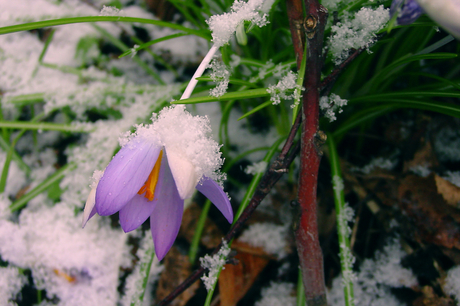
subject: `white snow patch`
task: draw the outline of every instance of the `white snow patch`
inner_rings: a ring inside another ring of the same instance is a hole
[[[217,276],[220,270],[221,269],[225,269],[224,264],[225,266],[226,259],[231,250],[225,240],[223,240],[223,244],[220,250],[215,255],[211,256],[207,254],[203,257],[200,258],[200,262],[202,267],[209,270],[209,273],[202,276],[201,278],[205,286],[208,291],[212,289],[214,285],[217,280]]]
[[[265,161],[260,161],[262,162],[254,163],[251,165],[247,166],[246,170],[245,168],[245,173],[254,175],[256,174],[265,172],[266,169],[268,165],[269,164]]]
[[[294,284],[290,283],[279,283],[271,282],[270,287],[262,289],[262,298],[254,304],[257,306],[292,306],[296,305],[296,298],[292,295],[294,291]]]
[[[330,123],[336,120],[337,118],[335,113],[337,110],[339,114],[343,112],[343,106],[346,106],[348,101],[335,94],[331,94],[329,97],[325,96],[321,97],[319,103],[320,109],[324,112],[324,116],[329,119]]]
[[[284,258],[287,254],[286,250],[287,248],[287,237],[289,226],[287,225],[277,225],[269,223],[257,223],[252,225],[246,230],[242,234],[239,238],[240,241],[245,242],[253,246],[258,247],[262,247],[267,253],[275,255],[279,258]]]
[[[377,306],[398,305],[403,305],[390,293],[390,288],[394,288],[409,287],[417,285],[417,280],[411,271],[401,266],[400,261],[406,254],[401,248],[398,240],[394,240],[384,247],[383,252],[377,252],[374,259],[367,259],[363,262],[357,275],[357,279],[354,283],[355,302],[357,306],[364,306],[373,305]],[[343,284],[340,276],[333,280],[332,288],[328,293],[328,300],[330,304],[335,306],[344,305],[344,301]]]
[[[341,21],[331,27],[332,32],[328,43],[330,51],[336,63],[337,64],[341,63],[346,57],[350,49],[358,49],[363,47],[368,49],[375,40],[376,34],[379,30],[383,29],[389,18],[388,9],[385,9],[383,5],[382,5],[375,9],[364,7],[354,14],[344,13]]]
[[[267,14],[261,12],[263,8],[267,9],[263,5],[265,0],[250,0],[246,2],[242,0],[236,0],[233,4],[230,12],[212,16],[207,22],[212,33],[213,41],[215,45],[219,47],[225,45],[230,39],[235,32],[239,24],[245,21],[250,21],[260,27],[264,26],[268,23],[267,18]]]

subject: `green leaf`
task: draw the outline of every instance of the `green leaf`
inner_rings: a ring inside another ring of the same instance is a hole
[[[89,132],[88,128],[83,126],[70,125],[66,124],[61,124],[45,122],[40,122],[18,121],[0,121],[0,127],[7,128],[19,129],[30,130],[52,130],[56,131],[69,132],[82,133]]]
[[[130,49],[126,51],[118,57],[121,58],[128,55],[129,55],[133,53],[133,51],[137,52],[138,51],[146,48],[157,43],[175,38],[184,36],[191,35],[188,33],[179,33],[175,34],[169,35],[153,40],[148,42],[140,45],[138,47]]]
[[[270,96],[271,95],[267,92],[267,88],[258,88],[260,89],[247,90],[243,91],[233,92],[227,93],[219,97],[208,96],[204,97],[194,97],[182,100],[172,101],[171,104],[192,104],[222,101],[237,100],[264,97]]]
[[[249,87],[258,87],[254,83],[239,79],[231,78],[229,79],[229,83],[237,85],[243,85]],[[195,78],[199,81],[214,82],[214,80],[210,77],[206,76],[202,76],[202,77]]]
[[[364,103],[368,102],[375,103],[383,103],[388,106],[403,108],[412,108],[432,111],[444,114],[455,117],[460,118],[460,106],[454,104],[442,102],[438,102],[427,100],[396,99],[392,98],[391,100],[378,99],[374,100],[361,100],[356,102],[352,99],[348,102],[349,104],[358,103]]]
[[[60,181],[67,173],[67,171],[70,171],[76,168],[76,165],[72,164],[67,164],[59,169],[53,174],[40,183],[40,184],[10,205],[10,210],[13,212],[18,210],[22,208],[31,200],[49,188],[53,186],[54,183]]]
[[[238,121],[247,117],[252,114],[253,114],[262,109],[268,106],[273,104],[274,103],[270,100],[259,105],[243,115],[239,118],[237,119]]]
[[[211,40],[210,32],[207,30],[195,30],[176,24],[158,20],[149,19],[132,17],[112,16],[88,16],[86,17],[78,17],[62,18],[50,20],[26,23],[11,26],[1,27],[0,30],[0,35],[22,31],[27,31],[46,27],[78,23],[101,22],[119,22],[138,23],[151,24],[163,27],[166,27],[178,30],[201,37],[209,41]]]

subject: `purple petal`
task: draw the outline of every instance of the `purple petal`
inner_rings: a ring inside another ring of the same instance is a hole
[[[155,248],[156,255],[160,261],[162,260],[173,244],[179,231],[183,213],[183,206],[184,202],[179,195],[178,191],[167,162],[167,158],[163,158],[161,166],[164,170],[162,178],[160,175],[159,180],[162,180],[162,187],[159,192],[156,206],[150,218],[151,230]]]
[[[110,215],[118,211],[132,199],[143,185],[147,179],[157,159],[161,149],[154,141],[146,141],[138,138],[134,138],[119,151],[108,165],[98,185],[96,192],[96,209],[98,214],[104,216]]]
[[[119,211],[119,218],[120,224],[125,233],[129,232],[136,229],[145,222],[152,213],[155,207],[156,201],[150,201],[142,195],[136,195]]]
[[[390,9],[390,16],[392,16],[396,13],[398,14],[397,21],[397,25],[407,25],[412,23],[417,20],[424,11],[415,0],[393,0]]]
[[[166,167],[161,166],[160,168],[159,179],[156,186],[155,191],[155,195],[153,201],[149,201],[144,195],[136,195],[120,210],[119,217],[121,228],[126,232],[132,231],[142,225],[153,212],[155,207],[158,200],[158,196],[161,192],[163,181],[161,178],[164,176],[164,168]]]
[[[217,207],[228,221],[229,223],[233,223],[233,213],[231,205],[229,200],[226,194],[220,186],[213,180],[205,176],[203,176],[202,180],[197,184],[196,189],[204,195]]]

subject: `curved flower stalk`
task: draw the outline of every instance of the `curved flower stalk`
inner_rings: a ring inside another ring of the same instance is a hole
[[[460,0],[393,0],[390,11],[391,15],[398,13],[398,19],[397,17],[398,24],[409,24],[415,21],[423,12],[427,13],[430,17],[432,19],[447,31],[460,40]]]
[[[196,189],[208,198],[222,213],[229,222],[233,222],[233,212],[228,198],[218,181],[224,177],[217,170],[222,164],[219,150],[220,146],[206,135],[210,130],[208,120],[202,117],[193,117],[186,111],[183,105],[163,109],[157,117],[152,117],[153,123],[147,126],[138,126],[137,131],[121,140],[122,147],[109,164],[102,175],[96,174],[94,180],[100,178],[91,191],[88,198],[83,216],[83,227],[94,214],[105,216],[119,212],[120,224],[124,231],[128,232],[137,228],[150,217],[151,231],[157,257],[161,260],[170,249],[178,233],[182,219],[184,200],[191,197]]]

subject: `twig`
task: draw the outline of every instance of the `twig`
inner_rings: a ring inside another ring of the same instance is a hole
[[[325,78],[323,80],[321,83],[320,87],[323,95],[328,96],[335,82],[340,74],[348,64],[352,62],[355,58],[365,50],[365,48],[360,48],[358,49],[354,49],[352,53],[350,54],[346,60],[341,63]]]
[[[271,164],[262,178],[247,207],[243,212],[238,220],[225,236],[223,240],[229,241],[235,237],[241,230],[246,222],[261,202],[270,191],[275,184],[285,172],[280,170],[288,169],[290,165],[299,151],[299,143],[294,143],[295,136],[300,126],[302,118],[301,112],[299,112],[295,122],[279,155]],[[182,283],[178,286],[165,298],[156,305],[161,306],[167,305],[190,286],[203,275],[206,269],[202,267],[196,270]],[[214,250],[211,254],[216,254],[222,246],[222,242]]]

